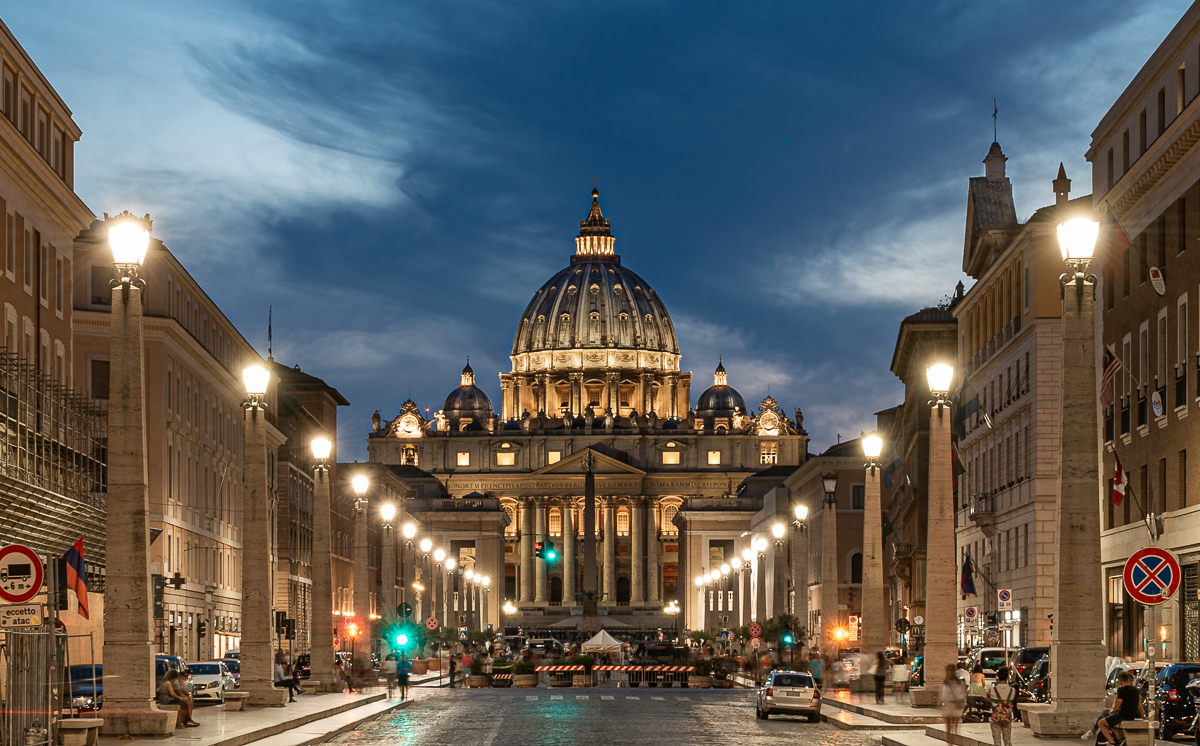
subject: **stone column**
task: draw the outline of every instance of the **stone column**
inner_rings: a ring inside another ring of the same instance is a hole
[[[516,418],[512,413],[510,408],[512,400],[512,381],[507,379],[501,378],[501,385],[502,392],[501,399],[501,413],[502,421],[505,421]]]
[[[794,559],[793,568],[793,587],[794,591],[793,614],[799,624],[803,625],[806,631],[804,639],[799,641],[803,645],[807,645],[814,632],[809,625],[809,601],[808,597],[809,577],[809,538],[807,520],[793,532],[793,555]]]
[[[644,578],[643,545],[645,534],[643,517],[645,509],[645,498],[633,497],[630,511],[630,534],[631,578],[631,605],[641,605],[645,599],[644,586]]]
[[[1096,360],[1094,318],[1094,280],[1077,274],[1064,287],[1062,333],[1062,412],[1060,432],[1060,493],[1056,525],[1056,561],[1054,567],[1054,631],[1050,651],[1051,670],[1072,672],[1071,676],[1056,676],[1053,701],[1047,710],[1029,715],[1034,736],[1064,736],[1084,731],[1090,722],[1086,713],[1099,711],[1104,694],[1103,678],[1105,653],[1103,641],[1104,593],[1100,562],[1100,522],[1096,483],[1099,472],[1096,397]]]
[[[381,527],[380,540],[382,545],[381,570],[381,592],[377,612],[381,618],[390,619],[395,617],[397,604],[396,593],[396,574],[395,545],[397,530],[393,525]],[[390,650],[387,635],[383,635],[385,650]]]
[[[334,631],[331,544],[331,479],[329,466],[317,466],[314,473],[312,572],[312,618],[311,675],[313,680],[317,681],[321,690],[331,690],[336,686],[339,692],[343,684],[335,678],[334,666],[335,658],[333,646]]]
[[[352,552],[354,563],[352,574],[353,589],[352,594],[353,617],[363,631],[352,647],[356,665],[361,665],[370,658],[370,601],[369,548],[367,515],[370,503],[365,493],[361,498],[361,502],[356,502],[354,514],[354,532]]]
[[[766,559],[764,552],[756,552],[754,572],[755,594],[755,601],[753,609],[753,618],[757,621],[765,621],[767,618],[766,614],[767,606],[766,578],[767,574]]]
[[[532,500],[526,499],[521,502],[522,519],[520,527],[520,568],[518,603],[531,603],[533,599],[533,535],[534,531],[533,504]]]
[[[575,596],[577,592],[576,583],[578,568],[575,549],[576,535],[574,524],[574,509],[573,498],[564,498],[562,502],[563,558],[562,564],[563,576],[563,604],[569,609],[577,604]]]
[[[740,614],[744,624],[748,624],[753,618],[751,612],[752,605],[751,600],[751,590],[752,572],[750,564],[745,564],[739,582],[742,608]]]
[[[586,405],[583,399],[583,373],[570,373],[569,376],[571,392],[571,413],[576,416],[581,416]]]
[[[678,375],[671,374],[667,377],[669,392],[669,408],[668,417],[675,418],[679,416],[678,401]]]
[[[609,605],[615,606],[616,602],[615,589],[615,553],[616,545],[614,511],[611,497],[604,500],[603,515],[603,584],[604,602]]]
[[[861,600],[862,637],[860,643],[860,650],[866,657],[873,657],[875,653],[885,649],[888,637],[888,616],[886,612],[883,561],[882,514],[880,492],[880,469],[873,464],[866,469],[865,486],[863,545],[863,566]]]
[[[642,392],[642,396],[643,414],[647,414],[655,409],[653,390],[653,383],[656,377],[651,373],[643,373],[640,377]]]
[[[144,369],[144,349],[142,329],[142,287],[135,282],[111,290],[111,392],[108,427],[107,580],[103,645],[106,704],[100,715],[104,718],[101,734],[167,735],[174,731],[176,720],[175,712],[160,711],[155,705],[154,657],[150,570],[149,503],[147,480]]]
[[[616,373],[607,373],[606,376],[607,385],[606,390],[608,404],[607,405],[612,411],[614,417],[620,416],[619,397],[619,388],[620,376]]]
[[[274,623],[271,593],[275,583],[271,566],[271,534],[273,527],[271,504],[269,493],[267,425],[265,409],[248,405],[244,410],[245,436],[243,478],[243,508],[245,516],[241,588],[242,600],[241,675],[240,691],[249,692],[248,705],[283,706],[288,698],[288,690],[275,688],[273,684],[274,663],[273,656]]]
[[[534,603],[545,606],[548,600],[547,590],[548,586],[547,566],[545,560],[535,560],[535,584]],[[535,528],[537,541],[546,541],[546,508],[543,502],[539,500],[535,502]]]
[[[840,613],[838,607],[840,603],[839,582],[839,553],[837,539],[837,495],[827,495],[823,504],[821,532],[822,539],[821,602],[819,638],[818,646],[822,653],[836,658],[838,643],[832,636],[832,631],[840,622]],[[950,557],[953,561],[953,550]]]
[[[648,498],[647,505],[647,515],[645,540],[646,544],[646,590],[645,599],[648,604],[657,605],[660,600],[659,587],[659,567],[658,554],[659,546],[657,520],[658,512],[654,498]]]
[[[936,706],[939,694],[939,682],[944,676],[944,668],[957,662],[957,571],[952,482],[951,439],[951,408],[934,405],[931,413],[929,435],[928,519],[926,545],[925,643],[923,647],[926,686],[923,691],[913,691],[911,699],[914,706]],[[1098,703],[1088,723],[1089,727],[1100,707]],[[1103,665],[1097,675],[1103,676]],[[1099,573],[1098,561],[1094,569]]]

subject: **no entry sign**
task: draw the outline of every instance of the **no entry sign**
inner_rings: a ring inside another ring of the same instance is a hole
[[[1146,547],[1134,553],[1126,563],[1123,574],[1124,588],[1134,600],[1142,604],[1157,605],[1169,600],[1177,591],[1181,580],[1181,571],[1177,560],[1173,554],[1167,550],[1156,547]]]
[[[0,550],[0,598],[7,602],[17,604],[27,602],[36,596],[43,584],[43,567],[40,559],[32,549],[23,545],[9,545]]]

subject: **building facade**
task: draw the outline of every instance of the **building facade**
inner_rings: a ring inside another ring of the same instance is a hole
[[[1102,247],[1092,268],[1101,275],[1097,305],[1103,343],[1124,363],[1115,380],[1112,405],[1103,406],[1103,459],[1099,500],[1103,519],[1102,550],[1107,604],[1106,633],[1109,654],[1137,658],[1145,655],[1144,606],[1131,601],[1122,587],[1121,571],[1129,555],[1152,542],[1147,513],[1161,519],[1161,533],[1156,543],[1175,552],[1183,567],[1183,582],[1173,600],[1152,609],[1154,629],[1163,632],[1162,659],[1191,661],[1200,655],[1200,483],[1187,462],[1200,446],[1200,406],[1200,318],[1195,314],[1200,305],[1200,155],[1193,146],[1200,134],[1200,7],[1191,6],[1098,123],[1087,156],[1093,167],[1093,203],[1122,226],[1132,245],[1114,239]],[[1129,476],[1129,489],[1119,507],[1108,497],[1117,457]],[[1162,286],[1151,280],[1151,267],[1162,272]]]
[[[415,467],[440,482],[445,499],[412,511],[428,527],[439,526],[461,557],[470,555],[502,595],[489,609],[489,623],[500,624],[504,600],[515,605],[507,621],[528,627],[575,626],[580,618],[583,482],[590,462],[598,490],[596,530],[605,623],[646,628],[665,627],[675,623],[661,611],[670,599],[679,601],[684,626],[704,624],[692,578],[733,558],[761,505],[739,493],[748,478],[776,466],[793,469],[805,460],[808,444],[799,410],[793,421],[770,396],[752,413],[719,364],[712,385],[691,406],[689,374],[678,369],[681,356],[668,310],[649,284],[622,264],[609,223],[600,210],[598,192],[594,191],[590,214],[582,221],[570,265],[552,277],[534,295],[516,327],[511,371],[500,374],[502,407],[496,413],[468,364],[442,408],[429,420],[411,401],[390,421],[376,415],[368,442],[371,463]],[[534,541],[552,541],[561,549],[562,561],[548,564],[534,557]],[[787,585],[773,608],[787,609]]]

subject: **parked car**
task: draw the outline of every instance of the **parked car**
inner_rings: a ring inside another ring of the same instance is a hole
[[[820,719],[821,693],[816,687],[810,674],[806,672],[776,670],[772,673],[757,694],[755,716],[759,719],[768,719],[773,714],[805,715],[811,723]]]
[[[197,702],[205,701],[223,703],[225,693],[235,688],[237,683],[223,661],[219,660],[189,664],[194,684],[193,698]]]
[[[240,659],[224,658],[219,661],[225,664],[228,671],[235,681],[240,683]]]
[[[78,710],[91,711],[99,711],[103,705],[103,678],[102,665],[87,664],[70,667],[69,672],[71,691],[72,707]]]
[[[564,649],[564,644],[553,638],[537,638],[528,640],[526,644],[525,649],[536,655],[544,657],[560,655]]]
[[[1013,650],[999,647],[986,647],[977,649],[970,654],[967,664],[967,670],[974,670],[975,665],[982,665],[985,679],[989,681],[994,680],[998,669],[1006,665],[1009,653]]]
[[[1178,733],[1190,733],[1192,729],[1191,725],[1196,713],[1195,705],[1185,686],[1193,680],[1200,678],[1200,664],[1173,664],[1160,669],[1157,674],[1155,699],[1153,706],[1159,726],[1157,738],[1161,740],[1170,740]]]
[[[1048,655],[1043,655],[1039,660],[1027,668],[1024,673],[1018,673],[1015,680],[1018,693],[1018,702],[1025,702],[1044,703],[1050,701],[1050,690],[1049,659]]]
[[[1023,676],[1030,672],[1034,666],[1041,658],[1049,653],[1049,648],[1044,646],[1028,646],[1017,649],[1010,658],[1009,664],[1010,668],[1016,673]]]
[[[186,663],[182,657],[172,655],[160,654],[155,656],[155,676],[156,682],[161,681],[166,674],[168,670],[174,670],[178,672],[183,680],[183,687],[188,694],[194,694],[193,687],[193,683],[188,675],[188,668]]]
[[[311,677],[311,655],[308,653],[303,653],[297,657],[295,665],[295,670],[299,672],[300,678],[307,679]]]

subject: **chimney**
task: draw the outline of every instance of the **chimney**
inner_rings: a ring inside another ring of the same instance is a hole
[[[1066,176],[1064,165],[1060,161],[1060,165],[1057,177],[1052,183],[1053,190],[1056,196],[1056,206],[1060,206],[1064,205],[1068,202],[1071,182]]]
[[[986,167],[986,177],[988,181],[1001,181],[1006,178],[1005,171],[1006,156],[1004,155],[998,142],[993,142],[989,151],[983,162]]]

